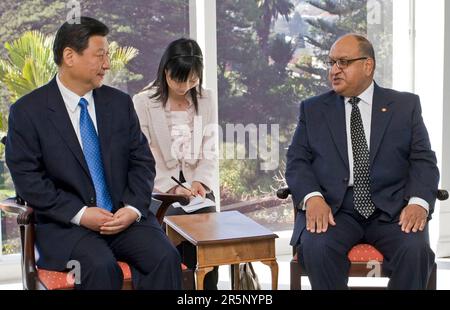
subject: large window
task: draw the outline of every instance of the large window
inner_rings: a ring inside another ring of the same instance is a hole
[[[11,52],[4,47],[5,42],[11,43],[21,38],[27,30],[37,30],[45,37],[53,35],[61,24],[68,18],[75,18],[81,14],[94,17],[106,23],[111,32],[108,40],[117,42],[117,46],[122,47],[128,46],[135,48],[127,60],[124,67],[108,77],[107,83],[123,90],[132,95],[138,92],[152,80],[155,75],[160,58],[166,45],[174,39],[184,36],[189,36],[189,0],[164,0],[160,1],[132,0],[125,1],[116,0],[74,1],[43,0],[29,1],[5,0],[0,2],[0,59],[5,61],[21,75],[22,69],[10,56]],[[2,214],[0,224],[1,230],[1,242],[0,261],[2,256],[19,252],[18,228],[15,222],[15,217]],[[0,85],[0,132],[2,137],[7,131],[7,114],[9,107],[21,93],[13,84],[3,81]],[[0,145],[0,199],[15,195],[13,185],[4,161],[4,148]],[[46,65],[33,60],[35,66]],[[50,71],[56,70],[50,66]],[[55,74],[51,72],[50,79]],[[49,59],[50,65],[53,60]]]
[[[293,218],[290,202],[281,202],[274,197],[274,189],[284,185],[283,177],[285,154],[297,121],[299,101],[328,90],[324,60],[333,41],[343,33],[354,32],[366,34],[375,46],[377,58],[376,80],[380,85],[413,91],[414,68],[406,60],[411,57],[408,35],[393,39],[393,33],[403,27],[409,31],[408,3],[394,5],[392,0],[221,0],[216,2],[219,117],[222,129],[220,175],[222,210],[238,209],[274,230],[291,229]],[[93,16],[106,22],[112,31],[110,38],[122,46],[135,47],[139,53],[132,58],[121,73],[114,76],[110,83],[134,95],[153,78],[162,51],[168,42],[180,36],[189,36],[189,0],[171,0],[159,1],[131,0],[126,2],[117,0],[76,1],[38,0],[34,2],[5,0],[0,3],[0,39],[2,43],[17,40],[26,30],[37,30],[46,35],[52,35],[74,7],[73,3],[78,3],[82,14]],[[7,111],[12,101],[10,88],[0,83],[0,131],[5,135]],[[0,193],[3,197],[15,194],[2,155],[0,161]],[[3,253],[14,252],[16,242],[6,241],[14,238],[8,216],[2,215],[2,241],[9,247],[3,247]],[[8,54],[4,44],[0,44],[0,59],[8,59]],[[394,15],[396,9],[403,13]],[[4,148],[0,145],[1,155]]]
[[[223,133],[220,166],[221,210],[238,209],[274,231],[287,230],[293,227],[292,202],[281,202],[274,196],[274,189],[284,185],[285,154],[297,122],[299,101],[328,90],[327,73],[324,63],[332,43],[343,33],[355,32],[367,35],[374,44],[377,56],[377,67],[376,81],[386,87],[392,87],[392,0],[366,0],[305,1],[297,0],[217,0],[217,28],[219,117]]]

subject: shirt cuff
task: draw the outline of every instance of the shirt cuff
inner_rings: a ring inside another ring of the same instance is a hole
[[[318,196],[324,198],[322,194],[319,192],[312,192],[308,194],[304,197],[303,202],[302,210],[305,211],[306,209],[307,202],[309,198],[311,198],[315,196]]]
[[[429,203],[423,199],[418,197],[411,197],[408,203],[409,205],[414,204],[418,205],[424,208],[427,212],[427,217],[429,213]]]
[[[84,213],[87,207],[88,206],[84,206],[71,220],[71,223],[76,225],[79,226],[80,226],[80,223],[82,216]]]
[[[129,205],[125,205],[124,207],[132,210],[137,213],[138,217],[136,220],[136,222],[139,222],[141,219],[142,214],[141,213],[139,210],[134,207]]]

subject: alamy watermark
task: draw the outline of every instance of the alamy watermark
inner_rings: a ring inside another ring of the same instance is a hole
[[[368,0],[366,8],[367,8],[367,23],[370,25],[380,25],[384,22],[382,20],[383,14],[383,5],[382,1],[378,0]]]
[[[179,125],[172,127],[172,133],[175,129],[176,135],[171,142],[170,147],[171,154],[173,158],[179,158],[182,153],[185,160],[190,160],[205,159],[209,160],[226,159],[261,159],[260,169],[265,171],[274,170],[279,167],[279,159],[280,155],[279,144],[279,124],[248,124],[244,126],[243,124],[225,124],[225,131],[219,124],[203,124],[202,116],[195,116],[193,122],[193,129],[188,125]],[[222,141],[222,148],[218,148],[216,141]]]
[[[369,262],[368,260],[366,267],[371,270],[367,273],[366,277],[381,277],[381,264],[379,261],[375,260],[370,260]]]
[[[79,261],[75,260],[71,260],[67,262],[66,267],[66,268],[70,270],[67,274],[66,277],[66,281],[69,285],[73,285],[75,284],[79,285],[81,282],[81,266]]]
[[[81,6],[79,1],[74,0],[70,0],[66,2],[66,7],[69,11],[67,14],[66,18],[66,22],[69,24],[80,24],[81,22]]]

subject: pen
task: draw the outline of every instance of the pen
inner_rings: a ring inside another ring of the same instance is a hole
[[[172,175],[171,179],[174,181],[180,186],[185,189],[189,191],[191,191],[191,189],[190,189],[185,186],[178,180],[174,177]],[[196,196],[191,193],[191,196],[195,197]]]

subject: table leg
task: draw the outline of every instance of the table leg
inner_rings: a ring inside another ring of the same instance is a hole
[[[277,290],[278,288],[278,265],[276,260],[274,259],[275,260],[266,261],[262,261],[262,263],[270,267],[271,271],[272,281],[272,290]]]
[[[234,285],[234,281],[235,277],[234,273],[235,265],[232,264],[228,266],[230,267],[229,271],[231,286],[231,290],[233,290],[235,286]]]
[[[240,264],[233,264],[232,266],[231,264],[232,280],[232,290],[239,290],[240,283],[239,268]]]
[[[195,272],[196,276],[196,290],[204,290],[204,278],[207,273],[213,270],[213,267],[197,267]]]

